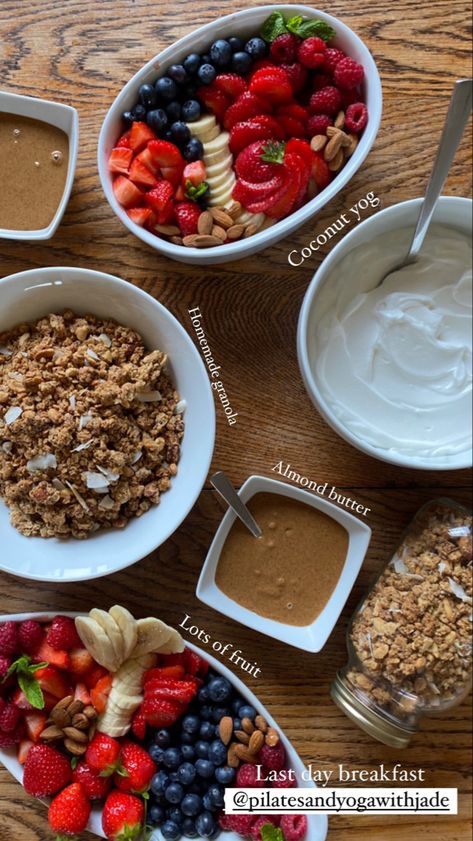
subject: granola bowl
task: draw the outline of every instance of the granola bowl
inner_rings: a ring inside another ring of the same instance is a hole
[[[215,433],[215,410],[209,381],[201,358],[183,327],[163,305],[134,285],[110,275],[84,269],[55,267],[26,271],[0,280],[0,383],[0,489],[0,531],[2,538],[0,569],[17,576],[44,581],[80,581],[107,575],[135,563],[166,541],[188,515],[205,482],[213,452]],[[46,333],[50,324],[62,324],[63,340],[49,331],[41,340],[50,346],[49,357],[30,345],[38,331]],[[86,341],[93,346],[85,351],[73,339],[88,322],[101,332],[102,346],[92,344],[101,338],[85,328]],[[160,380],[160,390],[144,390],[141,380],[151,369]],[[140,448],[131,454],[131,442],[135,434],[140,434]],[[59,371],[59,355],[68,352],[69,364]],[[83,399],[96,401],[94,408],[80,408]],[[69,428],[74,430],[74,441],[62,438]],[[118,507],[116,520],[112,507],[112,497]],[[109,459],[116,459],[116,474]],[[79,377],[72,389],[73,375]],[[103,332],[107,324],[111,337]],[[47,407],[48,388],[51,402]]]

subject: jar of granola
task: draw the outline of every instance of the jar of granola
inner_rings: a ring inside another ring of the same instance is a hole
[[[437,499],[422,507],[405,534],[397,551],[356,610],[348,630],[349,664],[338,673],[331,690],[332,698],[342,710],[364,730],[380,741],[393,747],[406,747],[418,727],[421,716],[441,713],[461,701],[468,693],[471,685],[472,573],[472,516],[464,507],[449,499]]]

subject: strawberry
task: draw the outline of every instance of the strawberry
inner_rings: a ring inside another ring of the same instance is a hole
[[[196,653],[189,649],[186,649],[184,653],[186,662],[186,668],[189,675],[203,677],[208,673],[209,667],[209,663]]]
[[[179,719],[183,712],[183,707],[178,701],[162,700],[152,696],[144,700],[141,708],[143,716],[147,724],[156,728],[169,727]]]
[[[85,756],[85,760],[87,764],[94,773],[99,774],[104,777],[109,776],[114,773],[119,764],[120,745],[118,741],[100,732],[97,732],[88,746]]]
[[[184,666],[180,665],[171,665],[171,666],[149,669],[144,673],[142,682],[144,687],[149,680],[163,678],[169,678],[177,680],[183,679],[185,672]]]
[[[103,676],[91,690],[90,694],[91,702],[98,714],[103,713],[106,707],[108,696],[110,693],[112,687],[113,677],[110,673]]]
[[[278,107],[277,112],[277,117],[284,116],[288,116],[293,118],[306,125],[309,118],[309,114],[307,109],[300,105],[296,103],[289,104]]]
[[[93,667],[84,677],[84,681],[86,685],[89,690],[95,687],[99,680],[104,677],[110,673],[105,668],[101,666],[96,663],[95,662]],[[133,210],[142,211],[148,212],[146,208],[136,208]],[[130,214],[132,211],[127,212]]]
[[[186,651],[167,655],[160,655],[160,661],[162,665],[166,667],[178,665],[182,666],[186,671],[187,665],[187,660]]]
[[[148,147],[146,147],[136,156],[135,160],[139,161],[143,165],[157,178],[159,174],[159,166],[154,159]]]
[[[136,841],[141,835],[144,827],[145,813],[143,800],[133,795],[118,791],[112,791],[107,798],[102,812],[102,827],[108,841]]]
[[[73,783],[58,794],[50,804],[48,812],[48,821],[51,828],[54,832],[67,836],[71,836],[80,833],[86,829],[90,815],[91,809],[90,803],[83,786],[79,783]]]
[[[126,177],[119,175],[113,183],[113,191],[117,200],[123,207],[128,208],[138,204],[142,201],[143,197],[142,191]]]
[[[114,774],[113,781],[116,787],[122,791],[129,793],[142,794],[148,790],[150,785],[151,779],[157,770],[156,764],[151,758],[146,750],[138,745],[130,741],[126,741],[122,745],[120,756],[120,770]]]
[[[314,154],[310,146],[309,142],[298,138],[293,138],[288,141],[286,145],[286,154],[291,153],[297,154],[305,161],[309,174],[311,171],[313,162]]]
[[[148,168],[143,162],[136,158],[131,165],[129,172],[129,179],[140,186],[153,187],[156,183],[156,177]]]
[[[257,95],[273,104],[281,104],[291,102],[293,98],[293,91],[287,74],[281,67],[275,67],[270,69],[262,69],[253,74],[249,88],[251,93]]]
[[[67,651],[63,650],[56,650],[50,646],[46,639],[45,639],[34,653],[32,659],[34,663],[42,663],[46,662],[50,665],[62,670],[67,670],[69,666],[69,657]],[[123,176],[119,176],[118,178],[123,178]]]
[[[288,64],[282,64],[281,67],[287,74],[293,93],[298,93],[304,89],[308,76],[308,70],[298,62]]]
[[[24,767],[23,785],[28,794],[37,797],[41,797],[53,795],[69,783],[71,779],[71,768],[68,758],[50,746],[42,744],[32,745],[28,753]]]
[[[277,200],[278,195],[278,191],[286,187],[287,179],[284,168],[280,166],[280,172],[267,181],[254,183],[248,182],[242,179],[238,180],[233,191],[233,197],[245,207],[253,212],[261,212],[270,205],[272,199]]]
[[[307,137],[307,131],[304,123],[290,116],[280,115],[279,120],[280,124],[284,130],[286,137]]]
[[[76,684],[74,691],[74,700],[79,700],[86,706],[91,705],[91,699],[90,694],[85,683],[80,682]]]
[[[173,185],[173,187],[177,187],[181,184],[182,174],[183,170],[181,166],[170,167],[166,167],[162,166],[161,171],[162,177]]]
[[[142,741],[145,739],[147,726],[146,720],[140,707],[134,715],[132,722],[131,729],[134,735],[138,740]]]
[[[20,710],[33,710],[34,708],[27,698],[24,692],[18,687],[14,692],[12,696],[12,701]],[[59,698],[47,692],[43,692],[44,706],[43,708],[45,712],[50,712],[57,703]]]
[[[182,180],[184,186],[188,186],[187,182],[190,181],[193,186],[197,187],[205,181],[207,176],[206,168],[203,162],[200,160],[187,164],[183,171]]]
[[[175,144],[168,141],[154,139],[148,145],[148,150],[155,165],[162,167],[169,167],[184,166],[184,160],[178,148]]]
[[[312,166],[312,177],[317,185],[318,190],[322,190],[330,183],[331,177],[331,173],[326,162],[323,157],[323,156],[318,153],[314,153],[314,156]]]
[[[132,208],[127,210],[127,214],[133,222],[141,227],[143,227],[149,223],[150,223],[153,216],[153,212],[150,208],[140,207]],[[88,686],[88,681],[86,681],[86,682]]]
[[[25,712],[23,718],[25,725],[28,739],[35,743],[38,742],[41,734],[46,727],[46,723],[48,718],[47,714],[36,710]]]
[[[96,664],[93,658],[86,648],[81,647],[72,649],[69,652],[69,657],[70,661],[69,672],[78,677],[82,677],[91,671]]]
[[[263,156],[267,147],[265,141],[259,141],[252,144],[242,151],[238,156],[235,163],[235,171],[238,178],[255,183],[266,181],[277,175],[281,168],[279,164],[263,160]]]
[[[128,173],[133,156],[133,152],[131,149],[124,147],[115,147],[112,151],[109,158],[109,171],[113,173],[128,174]]]
[[[18,750],[17,757],[18,761],[21,765],[25,764],[28,753],[30,749],[33,745],[33,742],[28,739],[22,739],[18,745]]]
[[[240,95],[247,90],[247,84],[243,78],[237,74],[233,73],[226,73],[224,74],[219,74],[216,78],[214,83],[216,88],[228,97],[230,100],[235,101],[238,97]]]
[[[276,66],[274,61],[268,57],[258,59],[253,63],[252,68],[253,73],[260,69],[267,68],[272,68]]]
[[[92,801],[105,799],[110,790],[112,785],[112,781],[111,777],[103,777],[94,773],[87,763],[81,759],[72,773],[72,780],[76,783],[80,783],[83,787],[88,798]]]
[[[284,139],[285,135],[283,130],[276,119],[268,115],[260,115],[245,122],[238,123],[231,129],[229,145],[233,154],[236,155],[246,147],[257,140]]]
[[[189,202],[176,202],[174,211],[176,219],[182,235],[183,237],[197,233],[197,224],[201,211],[199,207],[195,203]]]
[[[145,700],[150,697],[165,700],[173,700],[185,705],[189,704],[195,696],[197,692],[197,684],[195,680],[180,681],[167,678],[160,678],[158,679],[153,679],[147,682],[144,687],[144,696]]]
[[[213,83],[207,86],[202,86],[197,89],[197,97],[216,117],[218,122],[222,122],[227,110],[231,104],[231,100],[217,87],[215,81]]]
[[[276,202],[272,202],[270,207],[265,210],[266,214],[271,218],[277,219],[281,219],[288,215],[291,211],[301,188],[301,181],[299,177],[289,178],[286,189],[280,194],[278,199]]]
[[[119,139],[116,144],[116,148],[130,148],[130,143],[131,129],[130,129],[124,133]]]
[[[272,110],[272,106],[261,98],[248,91],[240,96],[233,105],[229,107],[225,114],[223,122],[224,127],[228,132],[236,124],[247,120],[258,115],[270,113]]]
[[[135,121],[132,126],[129,140],[130,148],[136,153],[141,151],[151,141],[156,141],[156,134],[151,130],[147,124],[143,122]]]
[[[176,202],[182,202],[186,201],[186,196],[185,191],[182,185],[180,183],[179,185],[175,191],[175,195],[174,197]]]
[[[156,214],[158,224],[166,224],[172,220],[174,213],[174,205],[173,201],[174,195],[174,187],[169,181],[162,180],[151,190],[147,193],[145,199],[147,203]]]
[[[34,675],[42,690],[49,693],[59,699],[66,697],[70,692],[70,687],[64,676],[55,668],[50,666],[45,667],[36,671]]]

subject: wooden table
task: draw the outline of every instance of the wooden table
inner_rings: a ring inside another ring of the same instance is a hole
[[[323,769],[336,769],[340,762],[354,768],[390,767],[399,760],[407,768],[425,768],[425,785],[459,787],[460,815],[444,818],[340,817],[329,820],[332,841],[408,841],[414,834],[419,841],[463,841],[470,837],[469,801],[470,781],[470,704],[465,703],[440,720],[425,721],[409,750],[400,753],[382,746],[358,730],[331,702],[328,688],[337,669],[345,663],[345,631],[348,618],[373,574],[385,563],[403,528],[420,505],[435,496],[449,495],[468,503],[470,477],[467,471],[427,472],[399,469],[365,456],[337,437],[314,409],[304,389],[297,366],[295,340],[298,313],[304,292],[323,255],[293,269],[286,262],[290,247],[301,247],[369,191],[379,196],[383,207],[420,195],[426,183],[453,80],[469,74],[469,3],[462,0],[435,0],[427,7],[414,0],[393,3],[334,0],[326,8],[358,31],[373,53],[382,76],[385,104],[382,127],[369,159],[349,184],[312,222],[262,255],[222,267],[198,269],[167,261],[124,230],[104,199],[97,174],[96,151],[100,124],[116,93],[145,60],[201,22],[212,20],[216,14],[254,5],[248,0],[199,3],[198,16],[189,0],[66,0],[34,0],[28,4],[2,0],[0,7],[0,73],[2,89],[71,103],[79,109],[81,129],[80,153],[73,195],[60,230],[49,243],[32,245],[1,241],[1,275],[41,266],[68,265],[94,268],[124,277],[161,300],[190,331],[188,307],[201,307],[205,330],[224,371],[226,388],[239,415],[237,425],[229,428],[218,405],[218,432],[213,467],[225,469],[237,486],[252,472],[270,476],[273,465],[282,459],[303,474],[334,485],[372,509],[368,518],[374,534],[365,564],[344,613],[322,654],[311,656],[257,634],[201,605],[194,596],[197,576],[223,510],[208,485],[185,523],[160,550],[125,572],[83,584],[40,585],[1,575],[0,613],[31,610],[86,610],[122,602],[139,616],[155,613],[177,626],[186,613],[213,637],[230,642],[261,667],[261,677],[248,681],[296,745],[303,759]],[[42,804],[32,801],[3,770],[0,774],[0,841],[45,841],[51,838]],[[447,194],[470,196],[469,151],[466,137],[445,188]]]

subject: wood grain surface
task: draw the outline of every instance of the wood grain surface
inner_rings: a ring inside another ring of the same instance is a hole
[[[405,768],[425,768],[425,785],[459,787],[460,814],[444,818],[342,817],[329,819],[329,838],[334,841],[409,841],[415,833],[417,841],[465,841],[471,837],[470,798],[470,703],[465,703],[441,719],[425,720],[411,747],[403,753],[388,749],[363,734],[331,703],[328,686],[346,657],[344,638],[347,620],[372,576],[387,560],[404,527],[420,505],[435,496],[448,495],[469,503],[471,475],[467,471],[425,472],[400,469],[369,458],[338,438],[314,409],[304,389],[297,366],[295,339],[298,313],[305,290],[324,253],[296,269],[287,265],[288,252],[305,244],[370,190],[380,198],[382,208],[423,193],[454,79],[470,74],[470,3],[459,0],[433,0],[428,6],[415,0],[333,0],[325,9],[346,22],[364,39],[376,59],[382,78],[385,102],[381,129],[371,155],[347,187],[314,219],[291,237],[256,257],[214,268],[194,268],[166,260],[123,229],[103,197],[96,168],[97,134],[106,111],[123,84],[149,58],[187,32],[217,15],[255,5],[247,0],[204,0],[197,5],[185,0],[27,0],[0,0],[0,89],[54,99],[78,107],[82,135],[74,191],[63,222],[53,240],[40,245],[0,241],[1,276],[40,266],[65,265],[88,267],[116,274],[143,288],[165,304],[190,331],[187,308],[200,306],[208,339],[222,366],[226,388],[239,415],[236,427],[228,427],[218,406],[218,432],[213,467],[225,469],[238,486],[251,473],[270,475],[274,463],[282,459],[303,474],[337,486],[372,509],[368,517],[374,535],[365,564],[340,621],[321,655],[305,654],[257,634],[201,605],[195,598],[195,584],[209,544],[223,512],[221,506],[207,486],[187,521],[160,550],[125,572],[84,584],[33,584],[2,574],[0,578],[0,613],[33,610],[85,610],[121,602],[141,617],[155,612],[169,623],[179,624],[186,613],[213,637],[232,643],[263,670],[257,680],[244,677],[286,731],[306,762],[333,771],[341,762],[355,769],[402,763]],[[0,841],[46,841],[51,838],[43,805],[30,799],[5,771],[0,771]],[[470,148],[466,134],[443,192],[469,197],[471,188]]]

